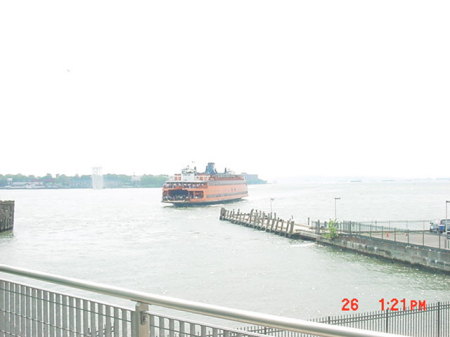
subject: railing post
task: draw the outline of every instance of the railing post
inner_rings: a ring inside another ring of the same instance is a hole
[[[135,313],[134,311],[135,319],[135,323],[136,325],[134,330],[136,334],[136,335],[132,337],[150,337],[149,331],[150,331],[148,315],[147,316],[146,312],[149,308],[148,304],[137,302],[135,306]]]
[[[437,337],[440,337],[440,302],[438,302],[437,305]]]
[[[388,333],[389,331],[388,319],[389,315],[388,317],[389,310],[386,310],[386,315],[385,319],[386,317],[385,332]]]

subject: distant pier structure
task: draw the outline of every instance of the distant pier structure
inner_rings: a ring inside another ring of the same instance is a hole
[[[8,231],[13,229],[14,223],[14,201],[0,201],[0,232]]]
[[[245,172],[241,174],[246,178],[247,184],[266,184],[267,182],[268,181],[259,178],[257,174],[253,174],[245,173]]]
[[[92,188],[95,189],[103,189],[104,187],[104,182],[102,172],[102,168],[100,167],[94,167],[92,173]]]

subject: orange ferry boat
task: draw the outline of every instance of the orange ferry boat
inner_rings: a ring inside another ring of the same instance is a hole
[[[235,174],[225,169],[225,173],[217,173],[213,163],[208,163],[205,172],[199,173],[194,169],[188,167],[182,170],[181,174],[177,174],[171,179],[164,183],[162,197],[162,202],[167,203],[171,203],[175,205],[196,205],[218,203],[237,200],[242,198],[248,196],[247,182],[243,176]]]

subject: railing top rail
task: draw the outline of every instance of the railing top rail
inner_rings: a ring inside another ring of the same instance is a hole
[[[16,275],[89,291],[111,296],[168,308],[219,318],[247,323],[267,326],[326,337],[400,337],[400,335],[389,334],[346,327],[330,325],[303,320],[272,315],[202,303],[148,293],[128,290],[128,289],[92,282],[35,271],[0,264],[0,272]]]
[[[436,219],[418,219],[420,220],[414,219],[410,219],[408,220],[360,220],[362,221],[356,220],[343,220],[344,222],[363,223],[413,223],[417,222],[418,223],[427,222],[431,222],[435,220]]]

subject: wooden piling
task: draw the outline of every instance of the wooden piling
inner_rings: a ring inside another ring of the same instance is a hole
[[[14,226],[14,201],[0,201],[0,232],[12,230]]]
[[[276,220],[276,213],[275,216],[271,219],[271,223],[270,230],[271,232],[275,231],[272,229],[274,229],[274,225]]]
[[[288,221],[277,217],[276,213],[265,213],[265,212],[253,209],[247,213],[240,210],[229,210],[221,209],[220,215],[220,219],[228,221],[232,223],[238,224],[276,234],[287,237],[300,237],[305,239],[316,240],[318,236],[311,230],[296,230],[296,226],[292,216]]]
[[[226,209],[222,207],[220,211],[220,215],[219,218],[220,220],[224,220],[228,217],[226,217],[227,211]]]
[[[289,231],[289,237],[293,237],[292,236],[294,232],[294,222],[295,221],[291,220]]]

